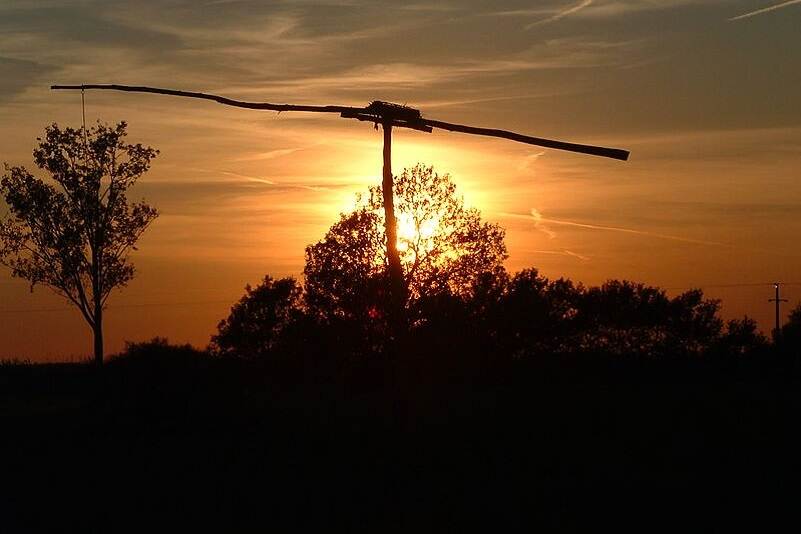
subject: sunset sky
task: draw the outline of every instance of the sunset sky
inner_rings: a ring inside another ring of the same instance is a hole
[[[81,126],[80,92],[49,91],[50,84],[112,83],[166,87],[276,103],[365,105],[373,99],[407,103],[431,118],[632,150],[629,163],[542,149],[507,141],[443,132],[397,131],[394,138],[394,170],[422,162],[451,175],[468,203],[506,228],[510,271],[535,265],[547,276],[598,284],[610,278],[626,278],[668,288],[671,295],[694,286],[723,301],[723,317],[754,316],[766,332],[773,326],[772,287],[758,284],[784,280],[791,309],[801,298],[801,0],[566,0],[535,2],[420,2],[188,0],[98,1],[0,0],[0,161],[35,170],[30,154],[47,123]],[[381,133],[368,124],[324,115],[251,111],[166,96],[87,91],[86,122],[128,120],[130,140],[156,146],[162,153],[134,191],[162,212],[132,257],[139,273],[129,287],[111,297],[107,318],[107,353],[157,335],[203,347],[246,283],[255,284],[265,275],[301,275],[305,246],[318,240],[358,193],[381,180]],[[27,284],[0,270],[0,358],[81,359],[91,351],[91,336],[79,313],[41,287],[30,293]]]

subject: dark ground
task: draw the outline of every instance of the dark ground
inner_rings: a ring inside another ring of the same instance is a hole
[[[591,530],[633,528],[640,530],[728,531],[735,527],[751,530],[798,527],[801,383],[793,365],[779,360],[755,365],[688,362],[617,364],[547,359],[470,374],[398,372],[397,379],[377,366],[333,373],[269,368],[261,364],[186,356],[110,362],[102,371],[80,364],[0,366],[1,484],[0,532],[52,532],[185,531],[201,528],[220,531],[315,530],[390,532],[427,531]]]

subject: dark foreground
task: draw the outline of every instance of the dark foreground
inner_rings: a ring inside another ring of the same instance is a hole
[[[734,527],[758,531],[799,523],[801,382],[793,363],[778,358],[761,362],[718,362],[622,363],[603,360],[547,358],[474,372],[416,372],[363,364],[345,372],[338,368],[280,369],[260,364],[202,358],[188,353],[114,361],[100,372],[86,365],[0,366],[1,532],[57,531],[61,532],[186,531],[211,528],[221,532],[318,530],[388,532],[549,530],[627,528],[646,530],[727,531]]]

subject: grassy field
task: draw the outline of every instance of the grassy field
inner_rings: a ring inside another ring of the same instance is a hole
[[[724,531],[733,526],[759,528],[794,517],[799,485],[799,379],[794,366],[778,360],[757,365],[711,365],[700,362],[589,364],[549,358],[473,374],[443,372],[423,379],[412,371],[372,364],[334,372],[210,358],[186,349],[115,360],[100,370],[85,364],[0,365],[0,423],[2,427],[2,532],[30,532],[41,529],[64,532],[170,531],[213,528],[220,531],[331,530],[383,532],[560,529],[598,529],[604,524],[654,530],[673,526],[683,530]]]

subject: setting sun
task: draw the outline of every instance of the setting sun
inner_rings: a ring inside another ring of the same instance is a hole
[[[464,532],[659,530],[795,530],[799,509],[793,490],[801,445],[801,114],[801,0],[279,0],[0,0],[0,416],[3,486],[0,532],[235,531]]]
[[[398,248],[401,252],[405,252],[419,243],[424,247],[429,247],[434,246],[430,241],[437,231],[439,225],[439,221],[437,216],[419,222],[419,226],[414,220],[414,217],[409,213],[403,212],[397,215],[398,225]],[[422,252],[426,252],[429,250],[423,250]]]

